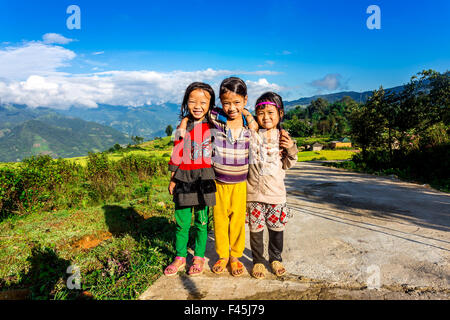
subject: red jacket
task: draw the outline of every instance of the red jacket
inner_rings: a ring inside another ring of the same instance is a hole
[[[192,170],[206,168],[211,168],[211,159],[212,151],[210,127],[207,121],[205,120],[201,122],[188,122],[185,137],[174,141],[174,146],[169,164],[169,171],[177,171],[177,169],[184,170]]]

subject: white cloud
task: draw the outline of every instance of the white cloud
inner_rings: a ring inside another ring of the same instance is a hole
[[[25,81],[0,82],[0,94],[2,101],[27,105],[31,107],[43,106],[61,109],[66,109],[73,105],[89,107],[97,107],[99,103],[103,104],[137,106],[166,103],[167,102],[180,103],[185,89],[191,82],[200,81],[210,83],[217,93],[222,78],[236,74],[225,70],[207,69],[193,72],[177,71],[164,73],[153,71],[118,71],[96,72],[88,74],[40,76],[36,75],[29,76]],[[256,81],[247,80],[249,100],[249,106],[252,107],[258,96],[267,91],[280,91],[281,87],[262,78]]]
[[[95,55],[99,55],[104,54],[104,51],[97,51],[99,52],[94,52],[91,54]]]
[[[253,110],[254,109],[254,105],[257,99],[264,93],[268,91],[272,91],[280,94],[280,92],[286,89],[274,83],[269,83],[266,78],[262,78],[257,81],[255,81],[247,80],[246,82],[248,89],[248,103],[249,109]]]
[[[55,33],[47,33],[43,35],[43,42],[46,44],[67,44],[76,40],[68,38],[67,38],[59,34]]]
[[[331,91],[339,89],[345,89],[346,85],[343,81],[341,75],[336,73],[337,74],[327,74],[324,78],[312,81],[310,84],[311,86],[316,87],[319,91],[322,90],[326,90]]]
[[[170,102],[175,103],[180,103],[185,89],[191,82],[200,81],[210,83],[216,92],[223,78],[234,75],[239,76],[262,76],[275,75],[280,73],[269,70],[250,71],[242,70],[216,70],[211,68],[194,71],[185,71],[177,70],[169,72],[161,72],[149,70],[124,71],[114,70],[100,72],[96,68],[93,73],[75,74],[60,72],[59,68],[68,65],[77,55],[72,51],[56,45],[47,44],[40,42],[28,42],[18,46],[12,46],[0,49],[0,95],[2,102],[24,104],[32,107],[43,106],[52,108],[65,109],[73,105],[95,108],[100,104],[138,106]],[[270,83],[264,77],[253,81],[247,80],[250,107],[260,94],[269,90],[280,91],[282,88],[276,84]],[[103,64],[97,61],[92,67],[97,68]]]
[[[13,79],[21,80],[33,75],[49,75],[59,73],[57,69],[64,66],[67,66],[69,61],[75,58],[76,54],[72,51],[59,46],[44,44],[40,42],[28,42],[21,46],[10,46],[0,50],[0,78]]]

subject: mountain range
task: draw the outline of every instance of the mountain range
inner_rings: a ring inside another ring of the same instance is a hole
[[[372,91],[357,92],[353,91],[344,91],[330,94],[326,94],[316,95],[310,97],[306,97],[291,101],[286,101],[284,104],[287,110],[291,109],[296,106],[300,105],[301,106],[305,106],[309,105],[312,101],[317,99],[322,98],[326,100],[331,103],[333,103],[341,99],[345,96],[349,96],[354,100],[359,103],[365,103],[370,96],[372,95]],[[386,91],[399,92],[403,90],[404,86],[398,86],[386,89]]]
[[[64,116],[52,110],[33,109],[22,106],[4,105],[0,107],[0,162],[10,162],[21,161],[23,158],[39,154],[48,154],[54,158],[61,157],[66,158],[87,155],[88,151],[96,152],[103,151],[111,147],[116,143],[121,144],[132,143],[131,139],[125,134],[113,128],[96,123],[76,118]]]
[[[150,139],[160,136],[165,136],[165,129],[170,123],[173,127],[178,121],[178,115],[180,111],[180,105],[169,103],[164,104],[134,107],[105,105],[100,103],[97,108],[90,108],[72,107],[66,110],[58,110],[57,112],[66,116],[70,116],[80,118],[84,120],[91,121],[104,125],[109,126],[130,136],[138,136]]]

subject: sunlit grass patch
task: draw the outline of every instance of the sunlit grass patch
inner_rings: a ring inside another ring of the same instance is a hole
[[[358,151],[354,150],[321,150],[319,151],[307,151],[299,152],[298,155],[298,161],[304,161],[325,160],[344,160],[351,159],[352,155],[356,153]]]

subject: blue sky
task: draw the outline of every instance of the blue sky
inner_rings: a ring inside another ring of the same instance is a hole
[[[173,72],[186,72],[190,75],[203,70],[227,71],[262,87],[280,90],[286,100],[317,94],[349,90],[360,91],[371,90],[380,86],[391,87],[408,82],[411,76],[424,69],[447,70],[450,64],[450,0],[418,1],[382,1],[378,0],[322,1],[233,1],[117,1],[1,1],[0,3],[0,59],[13,51],[37,42],[43,42],[43,34],[54,33],[73,40],[67,43],[49,42],[33,49],[45,55],[48,50],[59,48],[62,55],[48,60],[55,65],[44,66],[45,72],[36,71],[36,75],[44,78],[33,78],[35,87],[53,87],[47,83],[65,75],[65,81],[77,75],[114,71],[119,71],[121,78],[111,82],[116,87],[136,71],[144,71],[174,79]],[[66,26],[66,8],[73,3],[81,8],[81,30],[68,30]],[[365,24],[370,15],[365,10],[372,4],[379,6],[381,11],[381,30],[369,30]],[[0,78],[11,86],[11,68],[3,72],[0,65]],[[214,85],[228,75],[226,71],[203,79],[212,81]],[[23,71],[23,81],[34,75]],[[111,102],[103,97],[96,102]],[[47,67],[55,73],[49,76]],[[177,87],[173,97],[182,89]],[[10,91],[6,96],[14,95]]]

